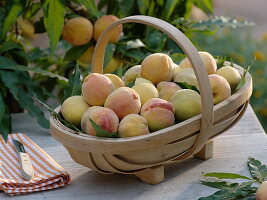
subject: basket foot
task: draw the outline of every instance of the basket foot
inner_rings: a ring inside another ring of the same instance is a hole
[[[136,173],[135,174],[140,180],[146,183],[154,185],[158,184],[164,180],[164,166],[162,165],[158,166],[152,167],[151,168],[147,168]]]
[[[208,142],[207,142],[203,148],[197,153],[193,156],[196,158],[204,160],[207,160],[213,157],[213,142],[212,140]]]

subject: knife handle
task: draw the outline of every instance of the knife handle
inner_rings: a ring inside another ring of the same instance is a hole
[[[27,153],[19,152],[20,166],[21,174],[24,179],[30,181],[34,174],[34,170],[32,165],[31,162],[29,155]]]

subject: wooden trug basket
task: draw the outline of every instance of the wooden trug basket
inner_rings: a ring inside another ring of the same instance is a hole
[[[147,16],[132,16],[119,20],[112,24],[103,32],[98,41],[94,52],[92,64],[92,72],[103,73],[103,59],[106,46],[107,46],[110,34],[115,27],[121,24],[128,23],[139,23],[151,26],[160,30],[166,34],[175,41],[188,57],[193,67],[198,81],[202,104],[202,113],[189,119],[164,129],[144,135],[130,138],[102,138],[81,133],[78,133],[64,126],[55,116],[51,116],[50,121],[51,133],[55,139],[62,143],[69,153],[74,161],[101,173],[108,174],[113,173],[134,174],[143,181],[152,184],[157,184],[164,180],[164,164],[174,163],[192,156],[202,159],[210,159],[213,155],[213,146],[212,139],[231,127],[241,118],[247,107],[252,91],[252,79],[249,73],[246,75],[244,87],[239,90],[224,101],[214,106],[212,92],[207,73],[204,65],[195,47],[183,33],[170,24],[159,19]],[[237,65],[234,65],[242,74],[243,68]],[[60,113],[60,106],[55,110]]]

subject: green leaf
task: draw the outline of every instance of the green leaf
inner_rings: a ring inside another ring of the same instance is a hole
[[[43,4],[44,16],[44,21],[45,27],[47,31],[50,41],[50,45],[53,53],[57,46],[57,44],[61,35],[64,23],[65,7],[65,0],[45,0]]]
[[[169,21],[169,19],[174,10],[176,6],[180,1],[181,0],[167,0],[167,3],[166,1],[165,7],[163,11],[163,19],[167,21]]]
[[[192,85],[187,84],[189,83],[183,82],[174,82],[181,87],[183,89],[190,89],[195,91],[199,93],[200,93],[198,89],[194,86]]]
[[[62,113],[57,113],[48,105],[40,100],[36,98],[35,98],[38,102],[48,110],[51,114],[55,115],[55,118],[56,116],[59,120],[61,122],[66,126],[69,128],[70,128],[78,132],[81,132],[75,125],[69,122],[65,121],[61,114]]]
[[[1,121],[0,122],[1,126],[0,127],[0,133],[5,141],[7,142],[8,135],[11,131],[12,127],[11,120],[11,118],[8,106],[7,105],[6,103],[5,106],[5,113]]]
[[[18,100],[18,96],[20,83],[18,76],[17,77],[16,72],[12,71],[4,70],[0,70],[0,77],[2,81],[6,88],[7,87],[9,90],[11,94],[12,92],[13,97],[17,100]]]
[[[86,44],[81,46],[75,46],[68,50],[66,53],[64,57],[64,61],[68,62],[75,61],[80,58],[85,51],[90,47],[92,43],[90,42]]]
[[[174,53],[169,56],[172,58],[172,59],[174,63],[179,63],[187,56],[185,54],[179,53]]]
[[[111,43],[109,43],[106,48],[104,60],[104,68],[106,67],[112,58],[115,50],[116,48],[115,44]]]
[[[4,116],[5,112],[5,106],[4,97],[1,90],[0,91],[0,125],[1,123],[1,122]]]
[[[119,5],[122,16],[123,17],[124,17],[132,15],[133,9],[134,11],[134,4],[135,0],[119,0]]]
[[[214,172],[212,173],[208,173],[202,174],[203,176],[208,177],[215,177],[219,179],[242,179],[253,180],[250,178],[242,175],[231,173],[220,173]]]
[[[166,43],[167,49],[172,53],[177,53],[182,54],[183,52],[179,46],[170,38],[167,38]]]
[[[202,28],[206,29],[210,28],[210,27],[215,25],[216,26],[222,27],[229,26],[233,28],[248,26],[250,26],[254,25],[253,23],[245,21],[238,21],[235,19],[229,17],[219,16],[221,17],[215,16],[214,18],[206,20],[200,21],[197,22],[192,25],[192,28]]]
[[[241,88],[245,85],[245,82],[246,76],[250,69],[254,63],[256,58],[255,58],[253,62],[249,65],[247,67],[244,71],[240,81],[239,84],[238,84],[236,89],[235,92]]]
[[[19,89],[18,98],[18,102],[22,108],[23,108],[28,111],[28,112],[32,117],[36,118],[38,123],[43,127],[45,128],[49,128],[49,123],[47,119],[45,118],[44,114],[38,106],[34,104],[34,102],[32,98],[24,89],[20,88]]]
[[[20,49],[22,48],[19,44],[14,42],[8,41],[9,42],[5,42],[1,45],[0,50],[0,52],[5,52],[15,49]]]
[[[135,80],[137,79],[134,79],[126,86],[132,88],[135,84]]]
[[[259,182],[263,182],[267,176],[267,169],[266,165],[263,165],[260,161],[253,158],[248,158],[248,164],[247,162],[249,170],[253,178],[257,180]]]
[[[72,129],[78,132],[81,132],[81,130],[80,130],[73,124],[69,122],[65,121],[61,114],[62,113],[57,113],[48,105],[40,100],[36,98],[34,99],[36,100],[43,106],[53,115],[57,118],[59,119],[59,121],[67,127]]]
[[[74,73],[70,76],[67,88],[65,88],[64,92],[64,96],[62,102],[69,97],[77,95],[81,95],[81,90],[82,84],[80,71],[78,65],[75,68]]]
[[[123,53],[128,50],[131,49],[135,49],[143,47],[145,47],[145,44],[139,39],[132,39],[134,40],[129,40],[120,42],[116,44],[116,50],[119,51]]]
[[[139,10],[142,15],[146,15],[147,13],[147,11],[150,5],[150,0],[137,0],[137,2]]]
[[[96,5],[95,0],[77,0],[78,2],[86,7],[88,15],[91,16],[96,17],[94,18],[99,18],[99,15],[98,10]]]
[[[101,137],[115,138],[119,138],[119,137],[118,133],[111,133],[105,130],[104,130],[99,126],[91,119],[89,118],[90,121],[96,133],[96,136]]]
[[[214,182],[206,181],[202,181],[201,179],[200,183],[207,186],[220,189],[226,189],[233,188],[239,185],[239,183],[234,183],[223,181],[212,181]]]
[[[0,69],[16,70],[25,71],[31,71],[42,74],[48,76],[52,78],[59,78],[57,79],[61,80],[65,82],[68,82],[68,78],[67,80],[65,77],[55,74],[52,73],[45,70],[44,70],[37,68],[30,68],[22,65],[18,65],[17,63],[10,59],[6,57],[2,56],[0,56]]]
[[[159,52],[162,51],[163,48],[167,39],[167,36],[161,32],[157,30],[150,28],[148,28],[146,33],[146,37],[145,41],[146,47],[150,50],[155,52]]]
[[[13,50],[9,52],[11,53],[9,54],[11,54],[14,61],[17,61],[15,62],[22,65],[26,65],[24,66],[28,65],[28,61],[27,56],[25,52],[20,50]]]
[[[200,198],[197,200],[232,200],[241,199],[251,194],[255,193],[257,188],[252,186],[253,181],[248,181],[250,182],[244,182],[240,184],[235,187],[227,189],[224,189],[220,190],[209,196]]]
[[[141,51],[138,49],[129,49],[131,50],[127,50],[124,54],[124,56],[131,57],[129,58],[134,58],[135,60],[140,61],[144,59],[145,57],[149,55],[149,54],[147,51],[146,53]]]
[[[210,14],[212,14],[213,10],[213,5],[212,0],[204,0],[198,1],[200,0],[195,0],[195,5],[205,12],[205,13]]]
[[[225,62],[226,62],[227,59],[226,56],[218,56],[216,59],[217,67],[219,68],[223,67]]]
[[[4,40],[5,37],[7,32],[10,30],[11,26],[15,23],[17,19],[22,13],[25,7],[26,3],[26,1],[24,0],[10,0],[9,5],[10,3],[11,7],[8,12],[7,16],[6,16],[1,29],[0,30],[0,42]]]

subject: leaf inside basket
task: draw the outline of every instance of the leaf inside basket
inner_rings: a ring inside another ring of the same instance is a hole
[[[115,132],[111,133],[105,130],[104,130],[99,126],[91,119],[89,118],[90,121],[93,127],[96,132],[96,136],[101,137],[115,138],[119,138],[119,134]]]
[[[198,89],[194,86],[192,85],[187,84],[189,83],[183,82],[174,82],[181,87],[183,89],[190,89],[195,91],[199,93],[200,93]]]

